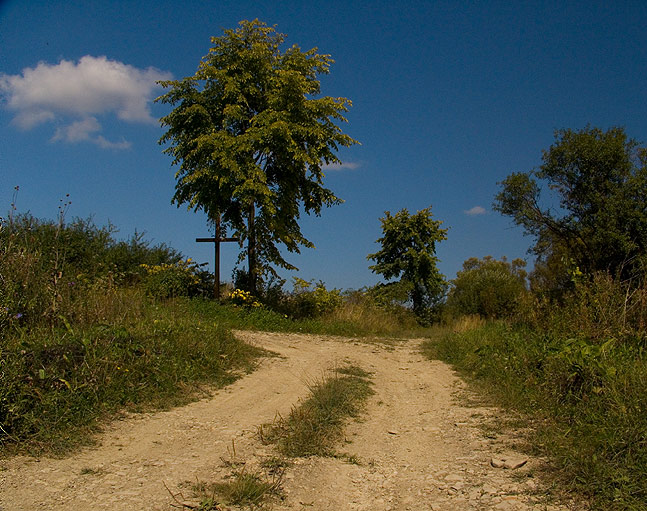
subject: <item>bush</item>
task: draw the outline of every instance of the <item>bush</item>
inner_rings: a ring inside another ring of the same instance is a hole
[[[144,287],[149,296],[160,299],[172,298],[182,296],[192,296],[212,294],[204,285],[205,283],[198,266],[189,259],[173,264],[150,265],[142,264],[140,266],[146,273],[144,280]]]
[[[509,263],[505,257],[499,261],[488,256],[482,259],[470,258],[463,263],[463,270],[457,273],[457,277],[453,280],[446,304],[446,311],[450,316],[457,317],[464,315],[479,315],[486,318],[504,318],[513,316],[518,310],[521,298],[526,292],[526,282],[525,261],[517,259]]]
[[[341,291],[337,289],[328,290],[323,282],[320,281],[314,285],[314,289],[312,288],[314,281],[306,281],[300,278],[294,277],[294,290],[289,299],[289,315],[295,319],[320,317],[331,313],[341,306],[342,302]]]
[[[181,260],[178,253],[162,244],[151,248],[138,233],[128,241],[115,241],[112,236],[115,231],[114,227],[99,228],[89,220],[75,220],[67,226],[60,217],[59,222],[38,220],[29,215],[11,215],[6,219],[0,219],[0,322],[0,331],[10,327],[35,325],[43,322],[51,326],[61,323],[61,317],[71,319],[77,315],[77,306],[83,307],[85,292],[95,293],[101,288],[108,296],[114,287],[124,283],[137,283],[142,277],[141,264],[172,264]]]
[[[228,298],[233,304],[238,306],[258,308],[262,307],[262,305],[259,301],[254,298],[250,292],[239,289],[235,289]]]

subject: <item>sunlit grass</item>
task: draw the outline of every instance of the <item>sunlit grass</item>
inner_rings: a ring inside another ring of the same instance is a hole
[[[343,435],[343,426],[348,418],[357,417],[361,410],[364,402],[373,392],[371,388],[370,375],[357,366],[346,366],[336,370],[331,374],[309,385],[309,397],[295,407],[286,418],[279,418],[273,425],[261,427],[260,434],[263,439],[275,444],[282,454],[292,457],[299,457],[315,455],[325,456],[334,455],[334,445]]]

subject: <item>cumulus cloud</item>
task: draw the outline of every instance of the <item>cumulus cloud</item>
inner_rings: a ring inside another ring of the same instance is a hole
[[[68,126],[57,128],[55,133],[51,140],[53,142],[62,140],[69,143],[76,143],[84,141],[93,143],[104,149],[127,149],[131,147],[131,143],[124,140],[120,142],[111,142],[101,135],[94,135],[101,130],[101,126],[95,117],[89,117],[79,121],[74,122]]]
[[[124,147],[124,143],[113,143],[100,136],[90,136],[101,129],[99,122],[95,116],[113,113],[122,121],[154,124],[157,120],[152,117],[149,106],[157,80],[171,79],[171,74],[153,68],[141,69],[104,57],[83,56],[78,62],[63,60],[54,65],[42,62],[33,68],[25,68],[20,75],[0,74],[0,93],[4,98],[8,109],[15,112],[13,122],[22,129],[27,130],[46,122],[54,121],[73,122],[57,130],[52,140],[64,140],[70,142],[91,141],[102,147]]]
[[[344,162],[340,163],[335,163],[325,164],[322,168],[325,170],[331,170],[335,171],[344,170],[354,170],[362,166],[358,163],[354,162]]]
[[[480,206],[475,206],[468,210],[465,210],[464,213],[469,216],[474,216],[483,215],[487,213],[486,209]]]

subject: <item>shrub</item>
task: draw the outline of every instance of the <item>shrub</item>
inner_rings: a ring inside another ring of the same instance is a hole
[[[321,280],[313,286],[314,281],[306,281],[300,278],[294,277],[294,290],[289,299],[289,303],[290,315],[295,318],[314,318],[323,316],[331,313],[341,306],[342,302],[341,290],[336,289],[328,290]]]
[[[185,261],[181,261],[174,264],[167,264],[153,265],[141,264],[140,266],[146,273],[144,280],[144,286],[148,294],[153,297],[162,299],[171,298],[182,296],[193,296],[197,294],[201,281],[197,274],[197,266],[190,258]]]
[[[60,317],[73,318],[76,314],[75,307],[83,303],[83,296],[87,289],[93,292],[100,288],[110,294],[110,288],[125,283],[138,282],[143,274],[139,264],[171,264],[180,260],[179,253],[163,245],[151,247],[137,234],[127,242],[116,242],[112,236],[115,231],[113,226],[101,228],[95,226],[91,220],[76,220],[66,226],[61,216],[58,222],[38,220],[29,215],[12,215],[5,219],[0,219],[0,317],[0,330],[13,326],[27,326],[45,322],[51,326],[60,322]]]
[[[259,301],[255,299],[249,291],[242,290],[237,288],[233,291],[229,297],[229,299],[233,304],[238,306],[258,308],[262,307],[262,305]]]
[[[517,312],[520,299],[526,292],[526,281],[525,262],[519,259],[509,262],[504,258],[499,261],[488,256],[482,259],[470,258],[463,263],[463,270],[458,272],[456,278],[452,282],[452,286],[447,299],[447,313],[455,317],[463,315],[479,315],[486,318],[501,318],[510,317]]]

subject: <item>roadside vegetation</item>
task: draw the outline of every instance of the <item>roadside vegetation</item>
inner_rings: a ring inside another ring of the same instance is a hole
[[[598,274],[589,282],[578,283],[559,308],[536,300],[522,315],[504,320],[479,321],[472,318],[457,323],[423,345],[424,352],[432,358],[439,358],[452,364],[471,380],[476,382],[501,404],[521,412],[530,418],[533,426],[529,444],[534,453],[549,457],[551,464],[550,472],[569,488],[591,499],[595,509],[643,510],[647,497],[647,482],[644,476],[647,470],[647,335],[644,322],[647,312],[647,286],[633,288],[604,274]]]
[[[123,242],[115,240],[115,227],[98,227],[90,220],[64,221],[67,204],[62,202],[57,221],[45,221],[11,211],[0,223],[0,449],[7,451],[63,453],[88,441],[104,421],[122,412],[174,406],[232,381],[242,372],[251,370],[262,351],[236,339],[231,329],[250,329],[292,332],[311,332],[354,336],[399,335],[416,328],[415,318],[403,308],[387,305],[373,298],[368,290],[344,293],[327,289],[323,283],[296,281],[292,293],[277,285],[266,285],[258,297],[238,289],[220,303],[212,299],[213,276],[166,245],[151,246],[139,233]]]
[[[173,298],[182,289],[184,294],[201,294],[203,290],[199,272],[173,250],[162,245],[151,247],[138,236],[123,242],[114,241],[110,228],[98,228],[89,221],[77,220],[65,226],[62,215],[58,222],[39,221],[28,216],[11,216],[0,224],[0,370],[0,441],[3,448],[60,453],[87,440],[103,419],[125,410],[138,410],[176,405],[214,385],[221,385],[234,380],[236,372],[249,370],[261,351],[239,341],[205,312],[191,308],[187,299]],[[171,274],[168,279],[160,278],[165,273]]]
[[[508,215],[537,240],[532,250],[539,256],[533,271],[527,277],[520,262],[469,259],[452,283],[444,312],[445,326],[422,347],[427,356],[444,359],[491,394],[498,403],[523,413],[533,426],[528,447],[551,460],[549,474],[559,480],[562,487],[585,497],[594,509],[644,510],[647,499],[647,362],[647,281],[645,247],[647,240],[644,185],[647,174],[646,153],[618,127],[606,132],[588,128],[579,131],[563,130],[556,133],[556,143],[543,155],[543,165],[533,172],[512,174],[502,184],[502,192],[496,197],[495,208]],[[560,201],[562,217],[556,217],[553,209],[540,207],[540,190],[555,190]]]

